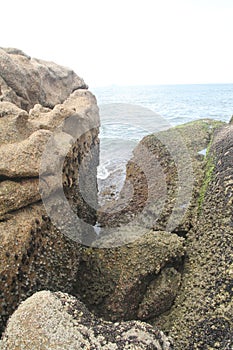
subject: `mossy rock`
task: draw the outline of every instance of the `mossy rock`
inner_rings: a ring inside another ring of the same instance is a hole
[[[189,233],[186,241],[187,251],[187,257],[185,261],[181,287],[180,291],[170,312],[158,318],[154,323],[168,333],[174,338],[175,348],[180,349],[231,349],[233,345],[232,333],[233,325],[233,304],[232,300],[233,292],[233,263],[232,226],[233,182],[232,161],[233,139],[233,125],[223,127],[214,137],[208,155],[210,163],[208,179],[202,204],[202,208],[195,226]]]
[[[145,316],[140,317],[138,313],[140,304],[140,312],[142,316],[144,312],[143,300],[147,289],[155,279],[157,283],[161,272],[166,266],[172,266],[176,269],[178,275],[182,265],[182,259],[185,253],[184,243],[184,239],[166,232],[159,232],[149,231],[135,241],[115,248],[83,248],[83,251],[77,275],[77,280],[75,284],[73,293],[79,294],[86,305],[99,315],[111,320],[123,320],[139,318],[145,319]],[[151,300],[150,304],[151,308],[150,312],[153,314],[153,307],[158,312],[158,305],[163,298],[164,286],[167,282],[173,290],[173,296],[176,295],[179,284],[174,283],[173,288],[171,286],[168,275],[164,275],[163,283],[160,292],[157,289],[157,305]],[[170,308],[170,301],[167,297],[167,302]],[[159,310],[163,312],[166,305]],[[148,308],[148,301],[144,306]],[[123,228],[119,229],[124,233]],[[152,285],[150,290],[154,289]],[[139,228],[131,228],[131,230]]]
[[[183,236],[192,228],[196,219],[199,205],[199,193],[205,178],[205,152],[208,148],[214,134],[225,123],[209,119],[204,119],[188,123],[154,134],[144,137],[134,151],[134,157],[128,162],[126,180],[120,199],[113,205],[107,206],[101,209],[98,220],[102,226],[112,227],[116,227],[126,223],[132,223],[141,225],[149,229],[171,231]]]

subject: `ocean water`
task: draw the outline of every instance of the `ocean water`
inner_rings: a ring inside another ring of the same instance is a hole
[[[102,203],[118,196],[121,188],[124,182],[126,164],[132,155],[133,150],[143,136],[158,131],[174,126],[199,119],[211,118],[217,120],[228,122],[233,114],[233,84],[205,84],[201,85],[172,85],[138,86],[129,87],[123,86],[116,86],[96,88],[92,89],[97,99],[98,104],[100,108],[101,126],[100,139],[100,164],[98,168],[98,183],[100,192],[100,196]]]

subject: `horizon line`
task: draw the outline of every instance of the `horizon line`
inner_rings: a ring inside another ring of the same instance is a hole
[[[232,83],[226,82],[227,83],[220,82],[217,82],[213,83],[160,83],[142,84],[118,84],[114,83],[112,84],[98,85],[94,85],[88,84],[89,88],[105,88],[122,87],[134,87],[157,86],[182,86],[189,85],[187,86],[196,85],[233,85],[233,81]]]

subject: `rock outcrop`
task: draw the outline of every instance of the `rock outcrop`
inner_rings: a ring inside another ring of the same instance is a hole
[[[127,166],[126,181],[119,199],[113,204],[103,206],[98,212],[96,180],[98,160],[98,139],[99,117],[96,99],[88,90],[83,80],[70,70],[52,63],[31,58],[19,50],[0,48],[0,304],[0,333],[9,321],[0,344],[2,350],[31,349],[172,349],[170,342],[157,327],[174,340],[174,349],[233,349],[233,287],[232,210],[233,174],[232,170],[233,126],[211,120],[198,121],[147,136],[140,142]],[[101,228],[100,235],[96,234],[93,227],[97,220]],[[149,321],[154,327],[134,320]],[[76,298],[63,293],[72,293]],[[93,314],[103,317],[104,321]],[[82,302],[88,306],[89,312]]]
[[[64,102],[73,91],[80,89],[86,89],[88,88],[84,81],[76,75],[74,71],[60,66],[52,62],[47,62],[42,60],[30,58],[30,57],[19,50],[10,48],[0,48],[0,101],[8,101],[13,103],[22,109],[28,111],[35,106],[34,105],[39,104],[45,107],[53,108],[56,105]]]
[[[233,271],[233,245],[232,241],[233,225],[232,207],[233,179],[232,163],[233,149],[233,124],[222,128],[214,137],[207,157],[205,177],[199,196],[200,209],[196,225],[189,233],[186,241],[187,253],[180,292],[171,311],[168,315],[157,320],[155,324],[168,332],[174,339],[175,349],[233,349],[233,343]]]
[[[89,190],[92,194],[93,201],[97,204],[96,177],[96,169],[98,162],[98,137],[99,115],[95,97],[88,91],[85,83],[73,71],[50,62],[32,59],[17,49],[0,49],[0,238],[0,331],[4,328],[6,321],[21,301],[40,289],[60,290],[66,292],[70,291],[78,268],[80,256],[80,243],[69,238],[54,225],[42,203],[41,196],[44,190],[46,197],[56,192],[60,186],[72,210],[91,224],[95,224],[95,207],[87,206],[80,191],[80,170],[88,181]],[[61,207],[54,209],[60,217],[65,217]],[[58,164],[61,168],[61,177],[56,172]],[[47,158],[43,159],[47,147],[51,152],[46,153]],[[45,177],[42,164],[47,167]],[[84,232],[78,232],[80,237]],[[61,184],[56,182],[60,178]]]
[[[145,231],[141,237],[136,236],[137,231],[140,231],[140,227],[131,227],[130,229],[122,228],[117,231],[117,235],[118,241],[122,237],[122,246],[115,248],[83,248],[79,267],[73,292],[79,294],[86,305],[100,316],[113,321],[139,319],[144,320],[160,314],[170,308],[174,300],[179,289],[181,274],[182,259],[185,253],[183,243],[183,239],[174,234],[163,232]],[[135,231],[135,242],[123,245],[124,240],[127,241],[127,235],[131,234]],[[108,241],[110,247],[113,245],[113,241],[108,237],[104,237],[100,239],[102,245],[104,240],[106,247]]]
[[[9,320],[7,327],[0,344],[2,350],[14,350],[18,349],[33,350],[43,350],[47,349],[66,350],[81,349],[85,350],[90,349],[113,350],[121,349],[154,350],[171,350],[172,346],[163,333],[149,325],[138,321],[112,323],[100,320],[90,313],[84,305],[78,300],[66,294],[60,293],[52,293],[48,291],[42,291],[34,295],[22,303]]]
[[[199,208],[199,194],[205,171],[205,154],[215,131],[221,127],[224,123],[207,119],[198,121],[164,131],[157,134],[146,136],[135,149],[133,159],[128,163],[126,182],[121,199],[111,207],[107,206],[101,208],[98,219],[102,226],[100,238],[95,243],[95,248],[83,248],[81,260],[73,293],[78,293],[91,310],[108,320],[134,319],[151,320],[168,311],[171,307],[179,291],[185,253],[185,241],[178,236],[185,237],[190,230],[195,224]],[[130,195],[129,182],[133,188],[133,196],[128,205],[124,207],[126,198]],[[167,227],[172,230],[166,232]]]
[[[127,163],[126,181],[120,199],[113,204],[107,205],[100,210],[98,220],[101,226],[106,227],[116,227],[128,223],[134,223],[153,230],[164,230],[176,233],[184,237],[194,224],[195,219],[198,209],[197,200],[199,191],[204,177],[205,158],[205,154],[215,130],[222,126],[224,123],[208,119],[204,119],[189,123],[179,126],[144,137],[135,149],[133,158]],[[125,205],[126,199],[128,199],[127,205]]]

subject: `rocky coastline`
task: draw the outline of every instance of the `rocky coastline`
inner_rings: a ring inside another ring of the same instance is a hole
[[[118,201],[98,209],[97,169],[99,158],[99,131],[100,121],[97,101],[83,80],[71,70],[53,63],[31,58],[20,50],[0,48],[0,234],[1,238],[0,269],[0,350],[28,349],[32,350],[59,349],[138,349],[171,350],[218,349],[233,350],[233,245],[232,241],[233,227],[232,205],[233,181],[232,161],[233,143],[233,121],[228,124],[208,119],[197,121],[144,137],[134,151],[133,158],[127,163],[126,180]],[[62,224],[67,225],[65,206],[59,201],[60,182],[71,211],[91,227],[87,234],[82,225],[75,226],[74,236],[65,235]],[[43,196],[55,198],[54,218],[59,217],[62,222],[61,227],[57,227],[45,207]],[[46,177],[41,169],[46,148],[50,148],[45,163]],[[101,234],[97,235],[93,227],[97,221],[102,227]],[[60,177],[56,174],[60,166],[61,172]],[[125,198],[130,199],[125,206]],[[87,201],[86,193],[90,194]]]

